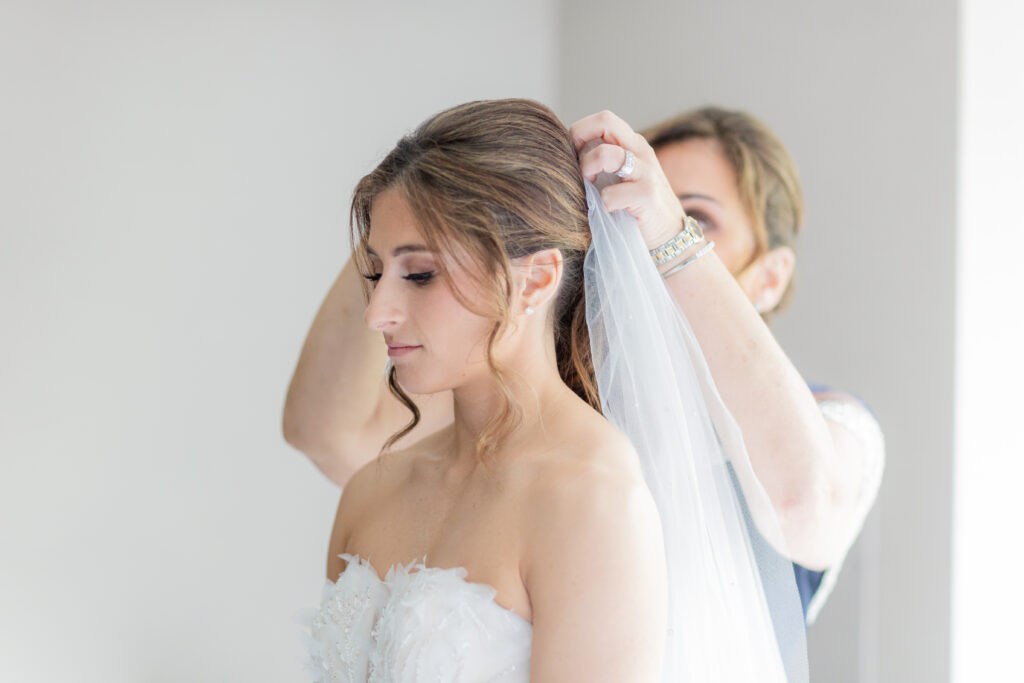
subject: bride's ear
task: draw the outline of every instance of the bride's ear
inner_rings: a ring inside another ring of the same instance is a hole
[[[516,291],[518,292],[517,313],[538,311],[549,301],[553,301],[561,279],[564,262],[560,250],[553,248],[539,251],[513,260],[514,271],[516,280]]]

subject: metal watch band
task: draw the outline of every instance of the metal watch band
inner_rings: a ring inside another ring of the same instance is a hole
[[[656,266],[662,265],[674,259],[696,244],[704,239],[703,232],[699,224],[693,217],[686,215],[683,228],[677,235],[665,243],[657,247],[649,252]]]

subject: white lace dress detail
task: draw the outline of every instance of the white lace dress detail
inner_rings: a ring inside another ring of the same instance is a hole
[[[311,627],[310,668],[315,683],[414,683],[427,682],[517,683],[528,681],[533,627],[528,621],[495,603],[496,590],[487,585],[467,582],[464,568],[437,569],[417,563],[392,567],[382,581],[368,561],[345,553],[346,569],[334,583],[328,581]]]

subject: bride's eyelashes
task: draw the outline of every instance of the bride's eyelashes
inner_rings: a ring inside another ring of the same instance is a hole
[[[412,273],[402,276],[403,279],[412,282],[418,286],[424,286],[433,280],[435,276],[435,271],[431,270],[417,273]],[[378,282],[381,277],[381,273],[371,273],[369,274],[363,274],[363,277],[372,283]]]
[[[434,270],[417,273],[413,273],[403,276],[403,279],[410,281],[419,286],[424,286],[433,280],[435,274]]]

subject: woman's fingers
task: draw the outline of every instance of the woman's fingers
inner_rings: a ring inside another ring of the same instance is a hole
[[[570,126],[570,133],[578,153],[591,140],[600,139],[605,142],[633,151],[638,157],[648,160],[653,155],[653,151],[643,137],[637,133],[624,121],[612,112],[606,110],[585,117]]]
[[[602,111],[579,120],[569,128],[579,157],[582,174],[592,183],[600,173],[615,173],[624,165],[627,149],[636,155],[635,168],[622,182],[608,186],[601,190],[602,198],[608,211],[625,210],[636,218],[638,227],[648,246],[662,244],[679,232],[683,216],[682,208],[663,173],[653,150],[644,138],[633,130],[625,121],[609,111]]]
[[[654,207],[650,190],[639,183],[627,183],[623,182],[608,186],[601,190],[601,195],[606,208],[611,212],[625,210],[639,220],[649,215]]]
[[[617,145],[604,143],[588,149],[586,147],[580,156],[580,167],[584,176],[588,181],[593,182],[599,173],[614,173],[622,167],[626,159],[626,149]],[[638,159],[633,170],[627,178],[631,181],[638,181],[644,176],[645,164]]]
[[[652,181],[648,179],[640,182],[624,182],[608,186],[601,190],[601,196],[606,208],[611,212],[625,210],[635,218],[645,243],[650,248],[663,244],[677,234],[681,228],[684,214],[678,200],[666,201]]]

